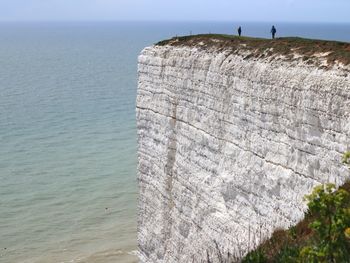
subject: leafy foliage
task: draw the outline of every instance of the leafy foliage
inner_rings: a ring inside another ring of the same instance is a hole
[[[276,262],[291,263],[295,263],[297,258],[298,258],[300,252],[300,248],[297,246],[284,246],[277,255],[274,261]]]
[[[350,163],[350,151],[346,152],[343,156],[343,161],[342,159],[343,163],[344,163],[349,165]]]
[[[307,262],[346,262],[350,257],[350,244],[348,239],[345,234],[348,227],[350,227],[350,207],[349,209],[350,193],[343,189],[336,190],[335,185],[331,184],[317,186],[311,195],[305,196],[308,201],[309,212],[317,216],[317,219],[312,222],[309,227],[316,231],[315,240],[313,246],[307,246],[303,248],[300,255],[302,259],[307,259]]]
[[[242,261],[242,263],[267,263],[268,261],[265,255],[262,250],[258,249],[258,250],[253,251],[246,255],[246,256]]]

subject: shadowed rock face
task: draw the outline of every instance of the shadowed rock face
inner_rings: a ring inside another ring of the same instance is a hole
[[[316,184],[328,182],[342,184],[350,175],[341,162],[342,153],[350,148],[350,80],[347,69],[332,69],[324,70],[298,60],[293,61],[249,57],[248,51],[232,53],[221,49],[163,45],[145,48],[139,57],[139,78],[137,102],[139,201],[138,240],[140,262],[205,262],[209,257],[212,262],[217,262],[230,256],[240,257],[270,235],[276,228],[286,228],[302,219],[305,208],[303,198]]]

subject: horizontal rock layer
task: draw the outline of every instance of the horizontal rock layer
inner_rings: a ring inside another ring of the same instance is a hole
[[[349,176],[348,170],[341,163],[342,154],[349,148],[350,122],[350,77],[340,69],[323,70],[299,61],[274,60],[253,58],[242,54],[195,47],[175,47],[166,45],[145,48],[139,57],[139,77],[137,103],[139,196],[139,212],[138,233],[140,262],[207,262],[208,256],[213,263],[231,257],[240,257],[268,237],[276,228],[287,228],[302,219],[306,206],[302,199],[316,184],[328,182],[342,184]]]

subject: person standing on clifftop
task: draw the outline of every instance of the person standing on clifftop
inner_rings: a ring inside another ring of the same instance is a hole
[[[275,35],[277,31],[274,25],[273,25],[271,30],[272,38],[273,39],[275,39]]]
[[[242,31],[241,26],[239,26],[237,32],[238,30],[238,35],[241,36]]]

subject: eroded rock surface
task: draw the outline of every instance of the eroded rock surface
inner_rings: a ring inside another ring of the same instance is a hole
[[[324,70],[297,60],[293,61],[264,58],[250,58],[245,54],[207,48],[165,45],[145,48],[139,57],[139,77],[137,101],[139,197],[139,212],[138,233],[140,262],[206,262],[208,256],[213,263],[233,256],[240,257],[270,235],[276,228],[286,228],[302,219],[306,207],[303,198],[316,184],[328,182],[341,184],[350,176],[347,170],[341,163],[342,154],[350,147],[350,78],[347,70],[341,68]]]

